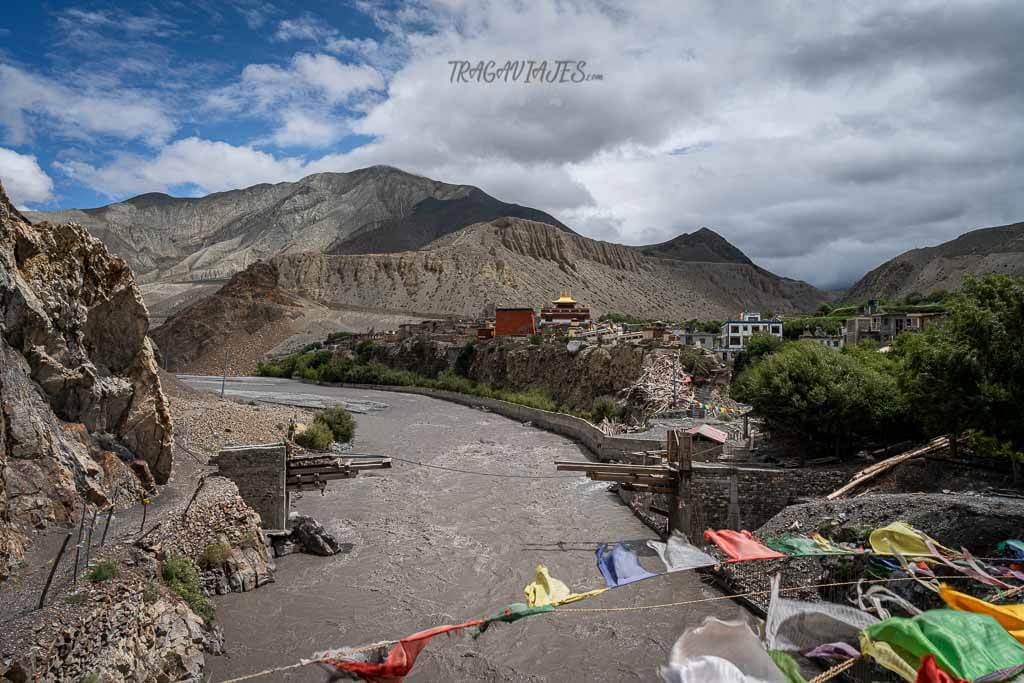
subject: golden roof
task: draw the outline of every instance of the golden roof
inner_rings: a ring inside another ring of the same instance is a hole
[[[572,298],[570,292],[561,292],[559,298],[553,301],[554,304],[577,304],[576,300]]]

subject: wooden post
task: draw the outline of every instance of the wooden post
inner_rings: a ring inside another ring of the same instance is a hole
[[[105,543],[113,515],[114,509],[113,503],[111,503],[110,507],[109,507],[101,540],[100,547],[105,546]]]
[[[67,533],[49,573],[40,597],[38,608],[41,609],[45,606],[45,600],[51,585],[57,569],[61,561],[72,535],[72,531]]]
[[[98,515],[98,510],[96,510],[93,515],[89,530],[87,535],[86,548],[85,566],[88,567],[90,562],[91,550],[91,546]]]
[[[691,503],[691,487],[693,444],[693,436],[679,430],[668,431],[668,448],[671,459],[675,453],[676,492],[671,502],[668,529],[670,534],[674,529],[686,534],[692,534]]]

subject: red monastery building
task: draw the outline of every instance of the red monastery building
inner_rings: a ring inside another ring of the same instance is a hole
[[[552,306],[542,308],[540,314],[541,326],[554,325],[571,325],[575,323],[582,325],[590,325],[591,319],[590,309],[581,305],[567,292],[563,292],[560,297],[552,302]]]

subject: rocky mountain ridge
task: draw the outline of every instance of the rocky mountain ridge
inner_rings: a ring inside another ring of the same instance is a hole
[[[258,185],[196,198],[178,198],[154,192],[99,208],[42,213],[29,212],[31,220],[73,221],[84,226],[114,252],[127,260],[140,282],[197,282],[228,278],[257,260],[299,251],[339,253],[389,252],[416,249],[465,225],[509,215],[547,222],[563,230],[569,229],[545,212],[499,201],[473,186],[443,183],[385,166],[376,166],[345,173],[318,173],[294,182]]]
[[[502,218],[468,227],[440,239],[421,250],[396,254],[328,255],[312,253],[285,254],[272,259],[280,273],[280,286],[328,305],[351,305],[440,315],[476,315],[489,305],[540,305],[564,289],[599,313],[611,311],[668,319],[721,318],[745,308],[783,312],[812,309],[828,297],[808,284],[778,277],[747,263],[688,261],[650,256],[637,249],[569,234],[545,224],[515,218]]]
[[[865,275],[845,294],[844,299],[852,303],[859,303],[871,298],[886,299],[902,298],[912,293],[926,294],[940,289],[950,291],[957,289],[967,275],[977,275],[991,272],[1024,277],[1024,222],[1002,226],[979,229],[961,235],[955,239],[935,246],[910,250],[882,264]]]

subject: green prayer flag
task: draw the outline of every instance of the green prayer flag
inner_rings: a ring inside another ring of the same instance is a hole
[[[795,659],[787,653],[781,650],[769,650],[768,653],[776,665],[782,672],[790,683],[806,683],[799,666]]]
[[[936,609],[911,618],[891,617],[862,631],[862,651],[873,656],[890,670],[917,671],[926,655],[934,655],[938,665],[955,678],[973,680],[1002,669],[1024,664],[1024,647],[990,616],[946,609]]]

